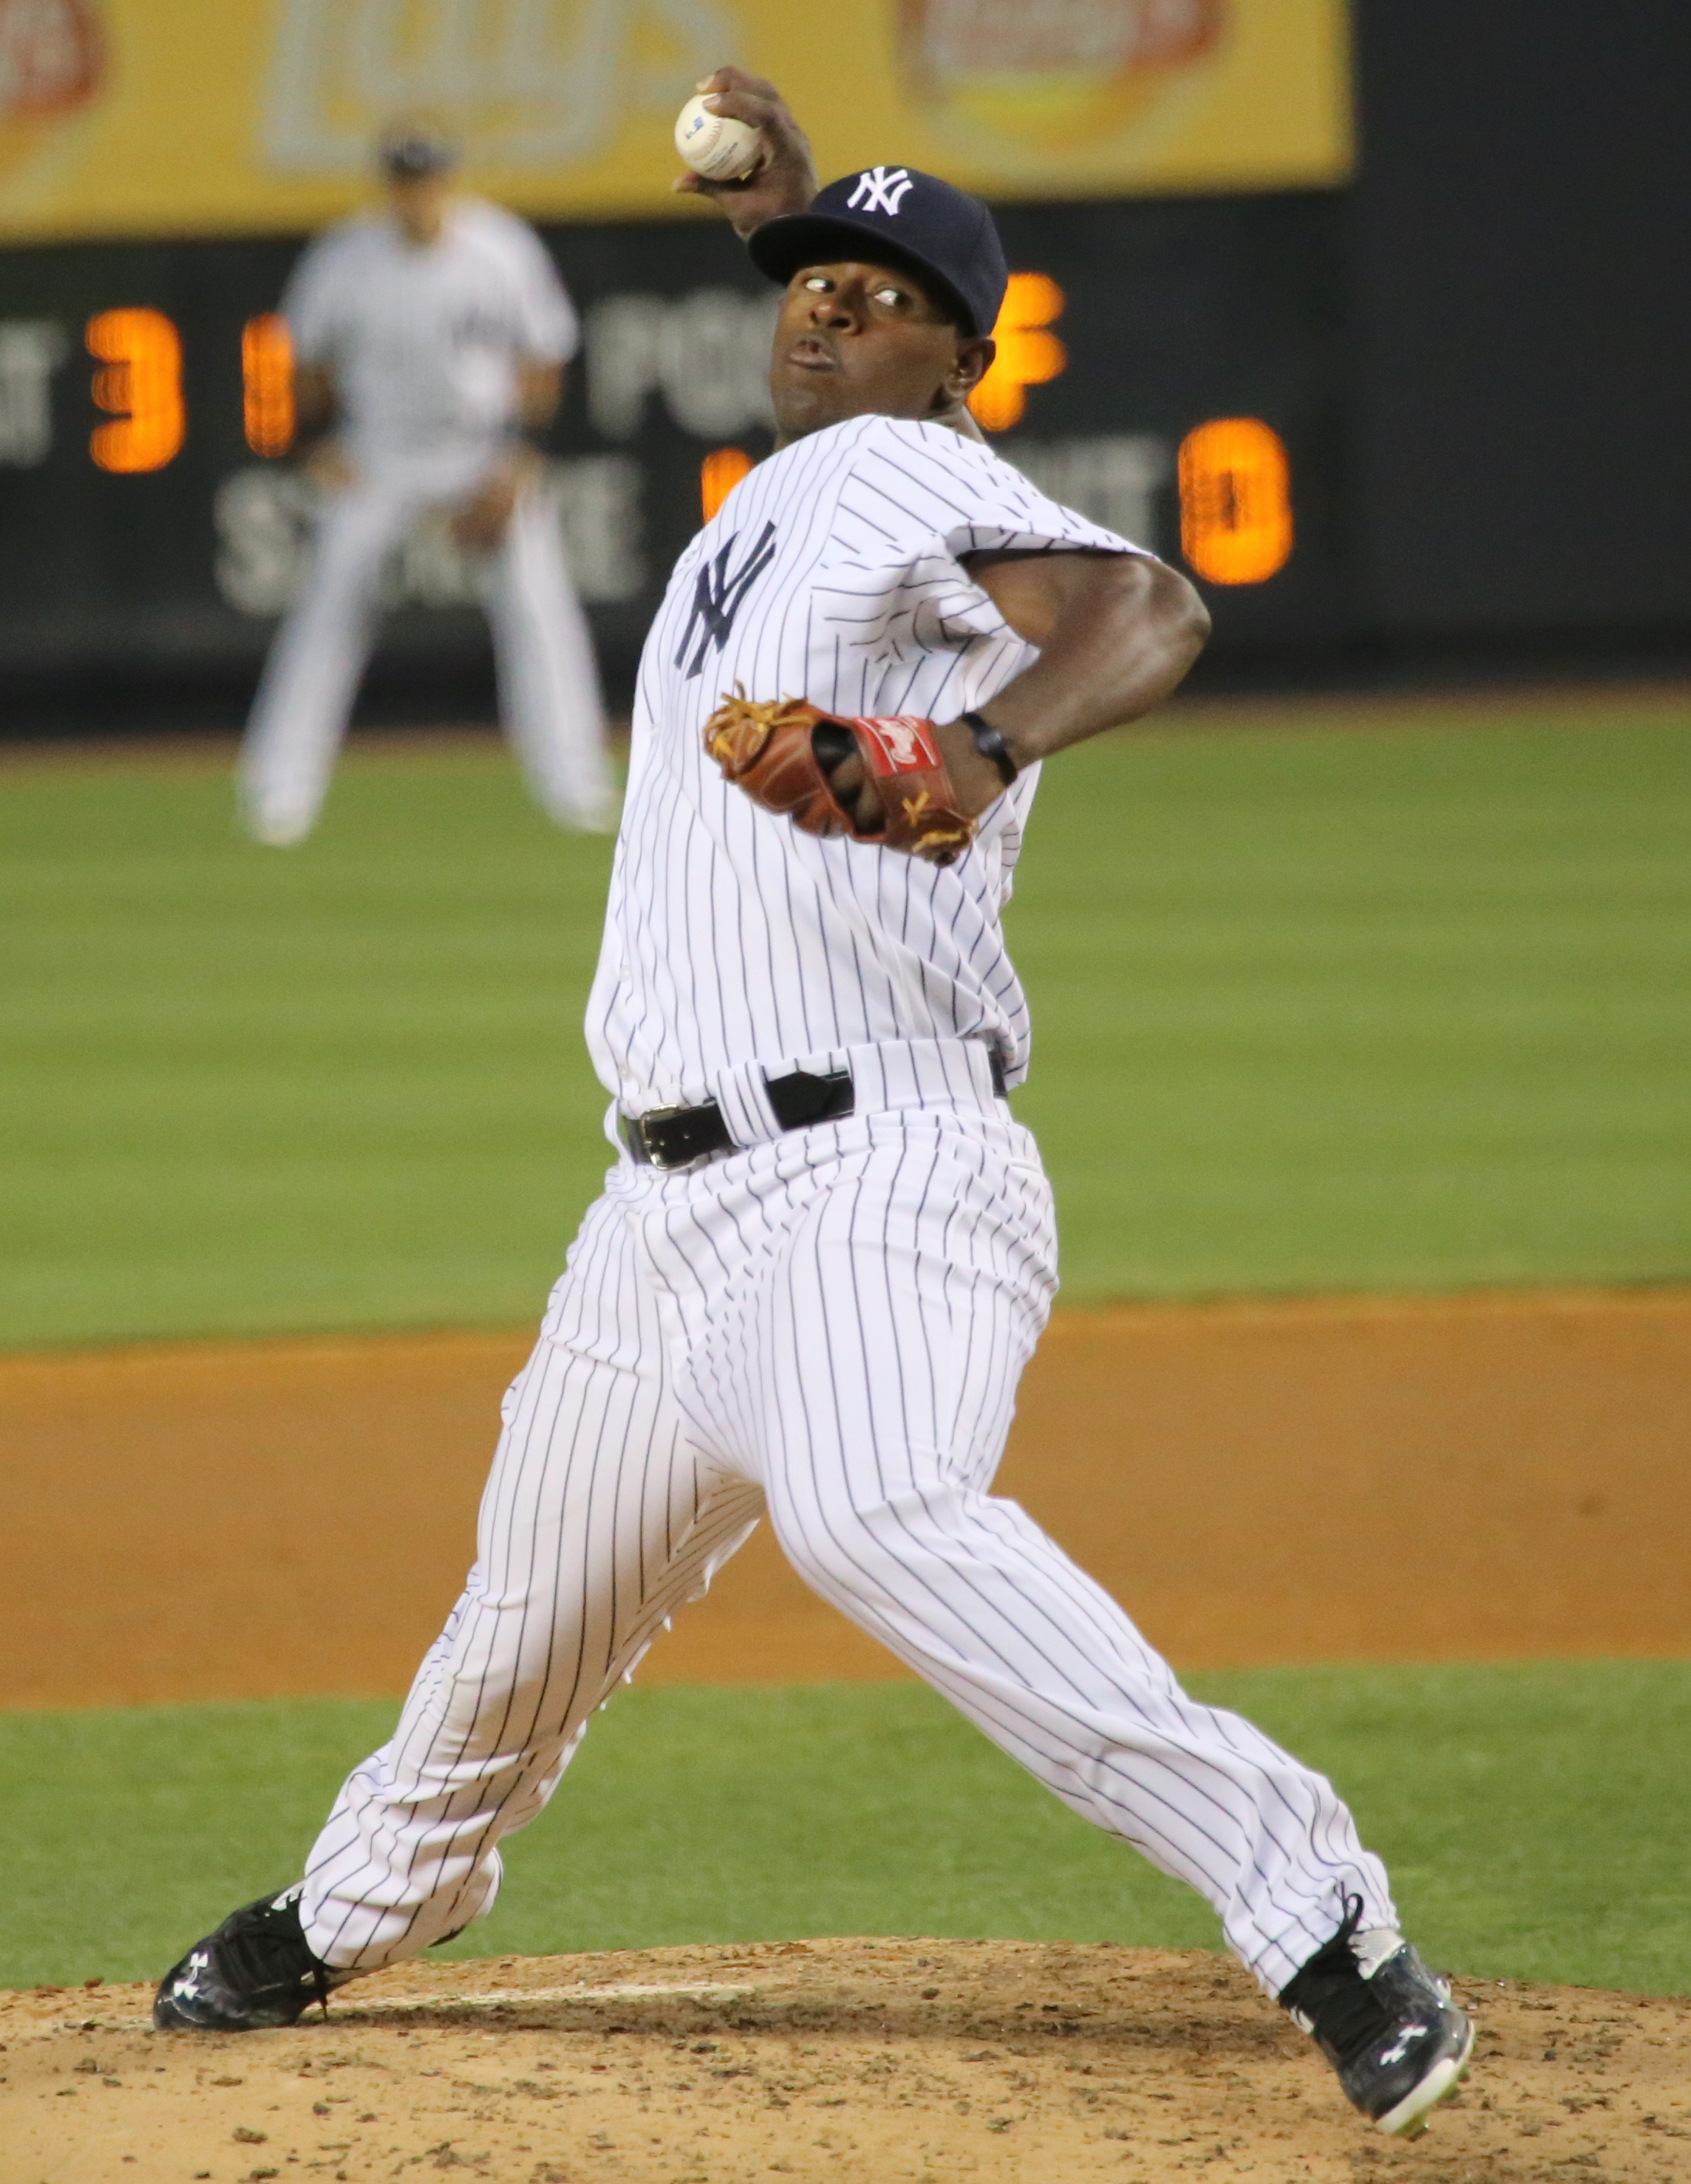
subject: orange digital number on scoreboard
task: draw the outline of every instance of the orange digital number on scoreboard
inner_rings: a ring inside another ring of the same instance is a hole
[[[286,322],[280,315],[269,312],[248,320],[243,328],[242,347],[245,437],[250,448],[263,457],[285,455],[292,443],[296,424],[293,393],[292,345]]]
[[[138,473],[156,471],[169,464],[181,448],[185,436],[186,415],[181,388],[181,344],[175,326],[162,313],[145,307],[107,310],[89,320],[86,331],[86,348],[102,365],[93,376],[93,399],[112,421],[97,426],[91,437],[91,454],[97,466],[114,473]]]
[[[1003,432],[1020,421],[1026,407],[1026,388],[1056,379],[1066,368],[1067,354],[1062,341],[1048,329],[1062,313],[1066,298],[1058,282],[1041,273],[1013,273],[993,332],[998,351],[993,362],[969,399],[969,409],[985,430]]]
[[[1220,586],[1264,582],[1284,566],[1293,550],[1293,535],[1289,460],[1281,437],[1263,421],[1248,416],[1211,420],[1188,433],[1178,451],[1178,473],[1182,551],[1189,566],[1201,577]]]
[[[738,447],[726,447],[711,451],[703,460],[700,474],[701,504],[703,521],[707,523],[712,520],[736,485],[754,467],[750,456]]]

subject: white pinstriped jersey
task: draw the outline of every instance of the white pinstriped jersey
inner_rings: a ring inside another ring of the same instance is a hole
[[[629,1112],[715,1097],[720,1079],[749,1065],[821,1065],[843,1048],[887,1040],[962,1037],[996,1049],[1012,1085],[1026,1075],[1030,1022],[1000,924],[1038,771],[1032,766],[987,813],[969,854],[945,869],[874,846],[808,836],[726,783],[702,746],[704,722],[737,683],[756,700],[801,697],[838,712],[950,718],[985,703],[1036,657],[959,563],[970,551],[1076,548],[1142,550],[1046,498],[991,450],[942,426],[865,415],[807,436],[752,471],[681,557],[646,644],[637,685],[628,789],[587,1035],[600,1079]]]

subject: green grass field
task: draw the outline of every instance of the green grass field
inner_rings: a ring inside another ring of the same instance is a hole
[[[1039,1133],[1059,1190],[1068,1299],[1677,1280],[1690,1277],[1691,702],[1642,697],[1532,707],[1322,711],[1310,724],[1117,738],[1064,758],[1044,783],[1010,926],[1038,1024],[1035,1073],[1018,1106]],[[525,1323],[534,1318],[607,1155],[578,1028],[595,953],[609,846],[556,835],[529,811],[500,753],[426,746],[353,757],[319,838],[284,856],[236,840],[222,767],[209,760],[16,762],[0,771],[0,1347],[313,1329]],[[891,1685],[782,1691],[635,1691],[598,1724],[558,1807],[514,1847],[506,1903],[459,1948],[476,1953],[857,1930],[1214,1942],[1204,1909],[1071,1817],[921,1691]],[[1335,1774],[1398,1875],[1405,1911],[1432,1953],[1467,1970],[1691,1992],[1691,1892],[1683,1848],[1691,1764],[1691,1663],[1289,1672],[1195,1680]],[[326,1702],[0,1718],[0,1983],[148,1975],[234,1903],[291,1875],[343,1767],[387,1730],[392,1703]]]
[[[492,1916],[445,1953],[462,1956],[844,1933],[1112,1940],[1175,1947],[1216,1946],[1218,1925],[1201,1902],[1068,1813],[925,1690],[903,1685],[833,1685],[783,1691],[664,1689],[623,1693],[597,1722],[553,1806],[508,1849],[507,1889]],[[1691,1992],[1691,1874],[1684,1852],[1691,1663],[1263,1673],[1193,1678],[1203,1696],[1245,1711],[1343,1785],[1367,1839],[1388,1858],[1405,1918],[1432,1958],[1474,1975],[1556,1979],[1663,1992]],[[0,1718],[0,1854],[8,1879],[0,1918],[0,1985],[155,1975],[230,1908],[292,1877],[346,1767],[389,1731],[392,1703],[319,1702]]]
[[[1034,1075],[1018,1106],[1041,1136],[1059,1192],[1067,1299],[1662,1280],[1690,1274],[1691,702],[1637,699],[1509,713],[1403,711],[1229,735],[1165,729],[1087,747],[1048,769],[1010,925],[1037,1022]],[[0,775],[0,1185],[8,1245],[0,1261],[0,1344],[532,1320],[608,1156],[579,1028],[597,944],[609,845],[559,836],[532,815],[495,748],[353,757],[319,836],[296,853],[261,852],[234,838],[223,770],[209,762],[14,765]]]

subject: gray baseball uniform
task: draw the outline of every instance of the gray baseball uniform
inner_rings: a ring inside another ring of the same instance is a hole
[[[543,244],[526,224],[495,205],[459,198],[434,243],[414,243],[387,217],[363,215],[333,230],[306,251],[282,304],[298,361],[332,372],[353,482],[325,497],[314,553],[300,595],[277,633],[255,703],[241,761],[242,798],[254,833],[276,845],[303,838],[317,817],[371,643],[383,564],[418,515],[464,501],[504,455],[516,414],[521,364],[565,364],[577,346],[576,315]],[[538,803],[561,824],[598,830],[610,824],[613,805],[599,689],[588,631],[565,568],[555,506],[542,487],[524,488],[499,547],[481,558],[478,581],[495,642],[502,716]]]

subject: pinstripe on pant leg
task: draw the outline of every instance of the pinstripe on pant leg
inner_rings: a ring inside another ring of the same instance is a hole
[[[706,1465],[686,1431],[670,1387],[675,1328],[616,1195],[591,1210],[530,1359],[504,1400],[504,1426],[481,1506],[476,1562],[464,1593],[419,1673],[392,1738],[350,1775],[309,1860],[302,1912],[311,1947],[331,1964],[368,1970],[413,1955],[490,1908],[499,1883],[498,1839],[535,1817],[556,1786],[595,1707],[634,1666],[668,1615],[704,1586],[755,1524],[763,1504],[756,1486]]]
[[[1042,1325],[1051,1280],[1045,1185],[1025,1133],[971,1118],[876,1117],[875,1149],[848,1162],[793,1224],[766,1290],[758,1369],[762,1478],[781,1544],[809,1583],[909,1663],[1070,1805],[1207,1896],[1238,1954],[1274,1992],[1339,1925],[1346,1891],[1362,1894],[1368,1924],[1393,1924],[1386,1879],[1330,1786],[1238,1716],[1190,1701],[1121,1608],[1015,1505],[987,1493],[1012,1414],[1015,1383]]]

